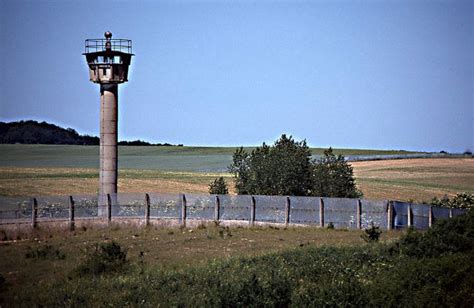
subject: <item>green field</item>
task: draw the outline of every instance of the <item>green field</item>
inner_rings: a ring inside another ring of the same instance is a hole
[[[232,147],[174,147],[120,146],[119,151],[119,169],[136,169],[195,172],[225,172],[227,167],[232,162],[232,155],[236,148]],[[99,146],[42,145],[0,145],[0,167],[25,167],[34,168],[38,167],[51,168],[99,168]],[[371,150],[345,149],[334,149],[335,154],[354,155],[386,155],[407,154],[414,152]],[[310,149],[314,155],[321,155],[325,149],[317,148]],[[250,151],[253,148],[246,148]]]
[[[5,145],[0,145],[0,196],[24,196],[97,194],[98,190],[98,147],[94,146]],[[226,167],[230,164],[234,148],[188,147],[120,147],[118,192],[131,193],[208,193],[208,184],[218,176],[225,177],[233,193],[233,180]],[[363,192],[365,198],[379,200],[403,200],[428,201],[435,197],[441,197],[462,192],[474,193],[474,158],[432,158],[396,160],[365,161],[351,162],[358,186]],[[335,150],[346,155],[366,155],[401,154],[395,151]],[[322,149],[311,149],[315,155],[321,154]]]

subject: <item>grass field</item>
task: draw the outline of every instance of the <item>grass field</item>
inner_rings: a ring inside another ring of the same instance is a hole
[[[9,145],[0,145],[0,196],[23,196],[96,194],[98,190],[98,147],[79,146]],[[223,170],[230,162],[233,148],[147,147],[122,147],[120,153],[119,192],[190,193],[207,193],[209,183],[218,176],[224,176],[232,186],[232,179],[229,173],[221,172],[198,172],[194,170]],[[378,199],[428,201],[436,196],[453,195],[459,192],[467,192],[474,193],[474,158],[437,158],[435,159],[417,159],[352,162],[358,186],[362,189],[365,198]],[[362,153],[357,150],[343,150],[344,154]],[[376,155],[381,151],[368,151]],[[318,153],[319,149],[313,149],[313,153]],[[367,149],[362,154],[367,155]]]
[[[43,229],[35,233],[16,234],[12,236],[20,241],[11,242],[0,242],[0,272],[8,283],[9,293],[3,294],[11,303],[16,292],[24,288],[28,288],[57,279],[64,278],[65,274],[71,272],[83,258],[85,248],[92,244],[114,240],[127,250],[130,261],[134,264],[142,261],[149,267],[159,267],[165,269],[175,269],[204,265],[214,260],[223,260],[230,257],[255,256],[308,245],[313,246],[329,245],[336,246],[362,244],[361,231],[342,231],[312,228],[298,228],[280,229],[273,227],[262,227],[246,228],[238,227],[226,228],[212,224],[192,229],[175,229],[159,228],[139,229],[116,226],[106,229],[96,227],[80,228],[75,232],[67,232]],[[65,259],[56,259],[54,255],[43,258],[26,258],[27,252],[41,250],[50,245],[53,250],[65,255]],[[389,241],[399,237],[399,232],[383,233],[383,241]]]
[[[232,155],[236,148],[232,147],[158,147],[133,146],[121,146],[119,150],[119,169],[137,169],[190,172],[225,172],[232,159]],[[99,146],[42,145],[13,145],[1,144],[0,149],[0,167],[25,167],[34,168],[38,167],[51,168],[97,168],[99,164]],[[354,155],[386,155],[409,154],[414,152],[371,150],[345,149],[334,149],[335,154]],[[313,155],[321,155],[325,149],[315,148],[311,149]],[[253,148],[245,148],[249,151]]]

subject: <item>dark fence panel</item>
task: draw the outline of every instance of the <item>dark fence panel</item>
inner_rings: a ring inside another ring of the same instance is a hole
[[[402,228],[406,228],[408,225],[408,209],[409,203],[406,203],[397,201],[393,201],[394,215],[394,225],[395,229]]]
[[[411,207],[413,215],[413,226],[418,229],[428,229],[429,227],[429,210],[430,206],[425,204],[412,204]]]
[[[435,222],[438,221],[442,219],[449,219],[450,215],[450,209],[448,208],[436,207],[432,207],[433,219],[433,223],[437,223]]]

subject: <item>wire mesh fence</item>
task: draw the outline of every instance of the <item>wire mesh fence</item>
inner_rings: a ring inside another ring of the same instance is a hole
[[[338,228],[352,229],[369,227],[373,224],[383,229],[394,227],[396,229],[412,226],[418,229],[426,229],[440,219],[446,219],[466,213],[467,209],[452,209],[432,206],[424,204],[414,204],[397,201],[336,198],[233,195],[208,195],[190,194],[186,195],[166,194],[136,194],[54,196],[32,198],[16,197],[0,197],[0,224],[55,220],[69,220],[94,218],[109,219],[131,218],[148,219],[174,219],[182,222],[188,220],[211,220],[272,223],[286,223],[325,226],[331,224]],[[389,209],[393,209],[393,215],[389,214]]]

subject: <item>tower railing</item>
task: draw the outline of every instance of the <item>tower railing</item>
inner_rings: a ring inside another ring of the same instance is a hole
[[[101,52],[106,51],[106,43],[109,41],[111,44],[111,51],[117,51],[132,54],[132,41],[127,39],[111,39],[107,41],[107,39],[86,39],[85,42],[85,53]]]

